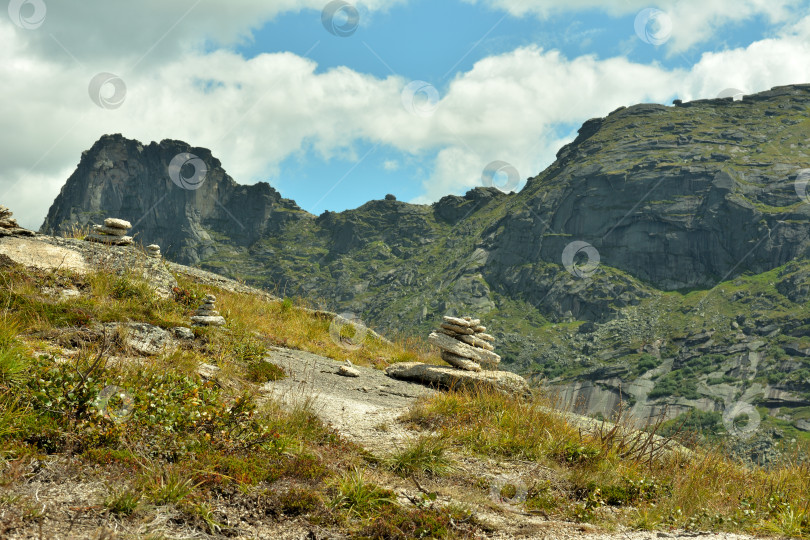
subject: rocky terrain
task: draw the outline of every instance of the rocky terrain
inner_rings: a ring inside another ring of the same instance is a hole
[[[83,157],[46,217],[42,232],[59,233],[100,222],[109,213],[131,221],[136,241],[160,245],[166,258],[232,276],[289,296],[299,295],[326,309],[354,312],[368,324],[391,335],[424,335],[445,316],[472,312],[488,318],[506,368],[549,382],[568,404],[590,414],[611,415],[622,401],[642,423],[661,414],[671,417],[695,407],[720,415],[746,405],[754,408],[765,426],[802,438],[810,421],[810,380],[808,222],[805,167],[810,136],[810,85],[791,85],[734,100],[730,98],[661,105],[637,104],[584,123],[575,141],[561,149],[554,164],[530,180],[520,193],[506,194],[493,187],[473,189],[464,196],[447,196],[431,206],[411,205],[388,197],[345,212],[310,215],[265,183],[239,186],[208,150],[169,140],[147,145],[116,135],[103,136]],[[191,154],[206,164],[203,178],[198,165],[171,169],[174,158]]]
[[[4,489],[0,504],[0,534],[5,538],[281,538],[285,539],[402,538],[650,539],[654,538],[752,540],[738,531],[779,532],[798,537],[809,529],[796,504],[807,488],[794,480],[778,505],[765,506],[772,480],[757,483],[751,471],[711,455],[709,460],[666,439],[545,407],[531,395],[510,396],[477,387],[470,393],[450,393],[393,377],[392,368],[418,364],[399,361],[405,351],[372,333],[357,350],[346,349],[330,330],[338,315],[296,308],[279,298],[215,274],[165,261],[135,247],[19,232],[0,238],[0,318],[0,480]],[[726,492],[715,501],[712,489],[696,508],[681,508],[696,496],[692,482],[705,480],[707,463],[722,468],[734,490],[753,481],[757,486],[742,503]],[[470,355],[459,336],[488,336],[477,319],[448,317],[441,327],[452,342],[445,347]],[[467,423],[480,421],[499,443],[488,451],[466,437]],[[317,348],[322,354],[268,343],[284,341],[306,325],[304,345]],[[355,352],[354,359],[381,363],[376,368],[340,360]],[[774,474],[798,479],[801,468],[787,467]],[[434,367],[478,376],[496,371]],[[256,378],[257,363],[273,376]],[[455,413],[434,413],[456,403]],[[524,423],[515,434],[509,418]],[[535,430],[541,439],[521,439]]]

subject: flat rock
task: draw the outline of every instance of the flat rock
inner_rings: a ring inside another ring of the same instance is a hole
[[[110,228],[123,229],[127,230],[133,228],[130,222],[122,219],[112,218],[108,218],[104,220],[104,226]]]
[[[444,322],[450,324],[462,327],[467,327],[474,326],[469,323],[466,319],[449,316],[444,316],[443,319]]]
[[[220,316],[220,314],[217,310],[209,309],[199,309],[195,312],[195,316],[208,317],[216,317]]]
[[[112,236],[117,237],[122,237],[127,235],[127,229],[115,228],[97,225],[93,226],[93,232],[99,234]]]
[[[463,388],[468,390],[485,389],[490,389],[510,394],[526,395],[530,393],[528,384],[524,378],[516,374],[505,371],[484,371],[478,372],[464,371],[448,367],[425,364],[417,362],[405,362],[392,365],[385,369],[388,376],[400,380],[415,381],[429,386],[453,389]]]
[[[486,341],[493,342],[495,341],[495,339],[492,335],[484,333],[478,333],[474,334],[479,338]]]
[[[494,351],[494,346],[487,341],[480,338],[475,335],[460,335],[456,338],[464,342],[464,343],[490,351]]]
[[[482,369],[478,363],[463,357],[459,356],[447,351],[441,351],[441,358],[454,367],[464,370],[475,372],[480,372]]]
[[[173,343],[169,332],[159,327],[147,323],[131,322],[129,323],[112,323],[107,327],[112,328],[119,327],[123,329],[124,335],[123,339],[125,346],[134,352],[146,356],[154,356],[173,348]]]
[[[452,331],[458,334],[469,335],[474,334],[474,330],[471,328],[465,326],[461,326],[445,322],[439,326],[443,329]]]
[[[445,334],[433,332],[428,337],[429,342],[443,350],[450,352],[459,356],[473,360],[482,364],[496,364],[500,362],[501,357],[495,353],[484,349],[472,346],[457,340]]]
[[[223,316],[195,316],[197,315],[191,317],[191,321],[198,326],[224,326],[226,322]]]
[[[120,236],[122,237],[114,236],[97,234],[92,232],[85,236],[85,240],[97,242],[112,245],[122,246],[125,245],[131,245],[133,241],[132,237],[128,236]]]

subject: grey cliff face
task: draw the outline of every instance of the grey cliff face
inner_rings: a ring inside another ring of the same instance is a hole
[[[116,216],[134,223],[132,232],[144,245],[157,243],[168,257],[182,263],[197,263],[220,249],[215,239],[222,234],[235,246],[249,246],[262,236],[276,232],[289,221],[308,217],[293,202],[281,198],[278,192],[265,183],[246,186],[236,184],[207,149],[192,147],[183,142],[167,140],[145,146],[120,135],[108,135],[102,137],[88,150],[54,202],[41,228],[41,232],[59,235],[75,225],[84,226],[102,221],[105,217]],[[169,177],[169,164],[179,153],[192,153],[204,161],[207,167],[207,174],[198,189],[184,189]]]

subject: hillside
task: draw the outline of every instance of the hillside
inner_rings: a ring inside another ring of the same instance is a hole
[[[521,398],[479,389],[471,392],[439,391],[387,378],[379,368],[406,360],[438,361],[435,355],[413,343],[392,343],[370,333],[347,348],[342,333],[331,332],[332,314],[310,310],[226,278],[152,257],[135,246],[105,246],[71,238],[55,238],[18,231],[0,238],[0,534],[5,538],[360,538],[383,539],[430,538],[613,538],[617,532],[629,539],[675,538],[753,540],[742,532],[810,538],[806,448],[796,445],[793,458],[766,469],[745,467],[724,457],[724,450],[695,445],[690,451],[652,432],[637,432],[622,424],[582,422],[564,411],[554,411],[542,394]],[[211,293],[226,321],[225,326],[189,327],[190,318]],[[355,364],[359,376],[349,379],[336,373],[347,357]]]
[[[611,415],[624,400],[641,424],[665,411],[671,417],[695,407],[718,416],[738,405],[756,406],[765,426],[804,438],[810,428],[810,346],[808,339],[808,204],[801,198],[810,132],[809,85],[792,85],[745,97],[660,105],[634,105],[584,123],[576,140],[559,151],[556,161],[515,194],[484,187],[422,207],[393,200],[370,201],[357,209],[312,216],[265,184],[238,186],[208,150],[169,140],[145,145],[118,135],[103,137],[86,152],[49,212],[41,231],[58,234],[111,214],[130,220],[143,243],[159,243],[169,258],[231,276],[290,297],[300,296],[334,311],[350,311],[388,335],[423,336],[444,314],[473,313],[488,318],[508,368],[550,382],[566,401],[589,413]],[[208,166],[204,182],[193,191],[174,184],[167,173],[171,159],[184,151],[199,156]],[[563,252],[574,241],[589,243],[599,254],[600,265],[583,279],[563,267]]]

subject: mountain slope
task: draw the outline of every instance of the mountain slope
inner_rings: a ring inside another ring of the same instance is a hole
[[[484,187],[425,206],[383,199],[341,213],[307,214],[264,183],[239,187],[207,150],[172,140],[146,146],[119,136],[104,136],[88,151],[49,212],[42,231],[56,233],[110,214],[130,220],[143,243],[159,243],[168,257],[309,299],[330,309],[357,313],[367,322],[391,334],[424,335],[443,314],[471,312],[481,316],[495,334],[507,368],[554,379],[571,399],[581,399],[587,412],[609,412],[638,377],[647,377],[632,398],[635,414],[647,419],[668,404],[673,414],[693,406],[720,412],[741,396],[756,403],[784,391],[791,396],[769,402],[773,413],[790,419],[797,426],[810,397],[803,356],[805,329],[809,207],[800,196],[810,134],[810,85],[792,85],[736,100],[705,100],[673,105],[636,105],[584,123],[576,140],[559,151],[558,160],[515,195]],[[209,169],[202,187],[193,191],[177,187],[167,175],[171,159],[186,151],[201,157]],[[562,265],[565,248],[575,241],[587,243],[599,253],[600,265],[583,279],[581,254],[571,262],[580,266],[571,273]],[[790,358],[784,380],[772,380],[746,394],[752,383]],[[688,359],[710,355],[714,359],[698,370],[681,371]],[[755,351],[732,341],[739,333],[763,342]],[[732,379],[731,389],[705,384],[709,377]],[[709,319],[707,309],[722,297],[726,303]],[[786,402],[793,405],[790,415],[777,410]],[[753,367],[745,377],[739,374],[744,363]],[[700,335],[717,335],[708,346]],[[762,275],[739,283],[741,275]]]

